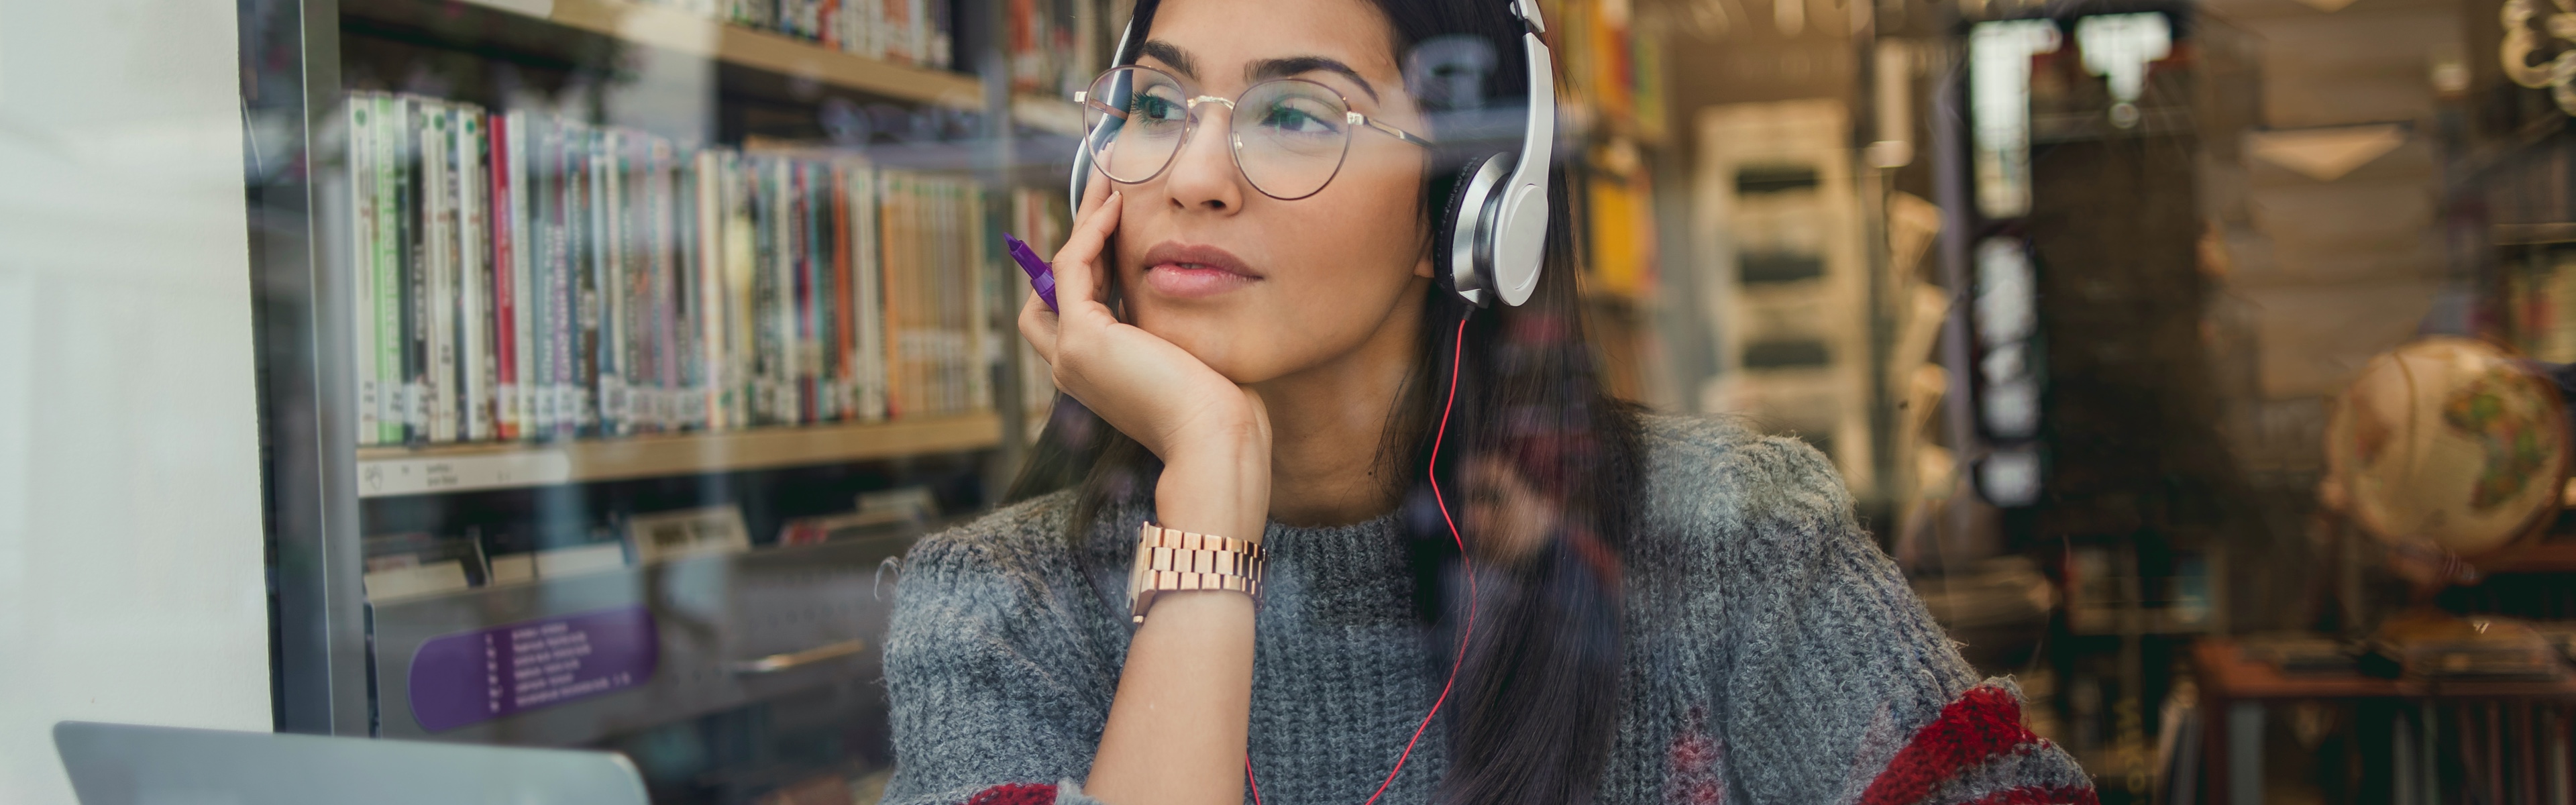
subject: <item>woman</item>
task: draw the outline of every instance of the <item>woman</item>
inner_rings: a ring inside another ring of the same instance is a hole
[[[1470,125],[1527,98],[1519,22],[1503,0],[1142,0],[1136,8],[1134,70],[1103,77],[1092,99],[1114,96],[1132,128],[1100,160],[1068,242],[1055,257],[1061,315],[1032,300],[1019,322],[1066,394],[1012,506],[915,547],[905,565],[887,656],[896,759],[888,803],[1154,803],[1573,802],[2093,802],[2088,780],[2065,754],[2025,730],[2008,684],[1980,684],[1855,521],[1839,479],[1815,450],[1719,422],[1641,415],[1604,397],[1581,340],[1563,181],[1555,183],[1544,273],[1527,306],[1476,310],[1439,281],[1433,239]],[[1156,593],[1131,611],[1128,569],[1148,526],[1258,542],[1268,561],[1261,598],[1226,590]],[[1162,153],[1136,146],[1134,120],[1160,121],[1173,136]],[[1343,146],[1333,165],[1307,165],[1298,143]]]

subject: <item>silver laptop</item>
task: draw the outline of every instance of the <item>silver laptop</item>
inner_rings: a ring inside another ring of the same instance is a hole
[[[534,805],[538,803],[645,805],[648,800],[639,772],[624,756],[609,752],[544,749],[196,729],[65,721],[55,725],[53,739],[82,805],[162,805],[166,803],[266,805]]]

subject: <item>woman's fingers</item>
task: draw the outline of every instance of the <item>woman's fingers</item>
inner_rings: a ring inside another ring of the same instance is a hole
[[[1059,308],[1069,310],[1080,304],[1103,304],[1107,270],[1103,251],[1110,236],[1116,230],[1123,206],[1118,193],[1112,190],[1081,220],[1054,258],[1053,269],[1056,275]]]
[[[1106,309],[1098,305],[1102,284],[1101,254],[1110,233],[1114,233],[1120,210],[1117,192],[1105,189],[1107,181],[1096,181],[1087,187],[1075,230],[1050,264],[1057,283],[1057,308],[1049,308],[1044,301],[1032,294],[1025,302],[1017,320],[1021,332],[1052,370],[1060,365],[1063,318],[1057,309],[1074,310]]]
[[[1034,294],[1030,294],[1017,318],[1017,325],[1024,338],[1030,343],[1041,358],[1051,366],[1056,362],[1059,327],[1059,316]]]

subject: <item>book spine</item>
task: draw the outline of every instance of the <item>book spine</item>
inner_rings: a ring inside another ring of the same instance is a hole
[[[614,206],[609,177],[612,161],[607,150],[606,132],[585,128],[580,142],[586,168],[580,207],[586,223],[581,239],[584,264],[579,295],[581,330],[579,380],[576,405],[586,433],[605,434],[611,432],[615,412],[608,397],[608,384],[615,382],[613,318],[608,307],[616,295],[614,268],[615,247],[608,218]]]
[[[922,413],[920,402],[920,377],[914,377],[914,353],[920,353],[920,345],[912,333],[912,319],[920,310],[920,297],[912,268],[912,178],[902,173],[889,173],[886,177],[886,343],[886,359],[891,377],[891,409],[896,418]]]
[[[456,440],[454,399],[457,364],[454,346],[454,320],[457,298],[453,251],[456,241],[452,208],[454,188],[449,172],[452,159],[451,115],[443,102],[424,109],[427,115],[422,143],[424,215],[425,223],[425,281],[422,305],[426,324],[426,366],[424,386],[429,442],[448,443]]]
[[[667,401],[673,373],[670,317],[673,312],[670,255],[672,242],[667,225],[671,212],[666,166],[668,157],[665,145],[656,139],[647,143],[644,188],[649,207],[644,210],[647,285],[645,297],[645,361],[642,367],[649,376],[643,417],[649,430],[658,432],[670,429],[672,421]]]
[[[857,314],[855,353],[858,410],[861,420],[880,421],[886,417],[881,256],[877,235],[876,174],[872,165],[860,160],[851,171],[850,211],[855,295],[851,303]]]
[[[512,329],[513,398],[511,404],[516,416],[516,430],[511,438],[526,438],[534,433],[535,367],[536,309],[533,279],[536,266],[536,219],[529,207],[530,198],[528,165],[530,140],[525,131],[528,114],[523,111],[510,112],[504,149],[507,153],[507,180],[510,211],[512,279],[511,296],[513,306]]]
[[[800,292],[799,377],[804,404],[800,421],[810,423],[831,419],[829,385],[823,371],[826,359],[824,351],[829,320],[828,254],[823,250],[822,227],[818,226],[824,202],[818,180],[818,164],[809,161],[796,163],[796,186]]]
[[[628,355],[631,303],[635,283],[630,258],[626,218],[635,208],[626,197],[629,183],[626,179],[625,137],[615,128],[600,131],[600,192],[596,200],[601,227],[602,271],[598,287],[603,308],[600,329],[601,346],[598,375],[600,432],[605,435],[624,435],[633,433],[627,374],[634,360]]]
[[[924,47],[928,54],[927,66],[943,70],[953,68],[953,26],[952,6],[949,0],[927,0],[924,5]]]
[[[360,447],[382,442],[382,423],[377,396],[380,383],[375,342],[377,327],[374,262],[376,236],[374,154],[375,105],[370,93],[352,92],[346,102],[348,133],[347,173],[350,180],[350,276],[353,367],[356,417],[355,440]]]
[[[524,270],[517,259],[516,242],[523,236],[517,226],[517,205],[509,164],[516,156],[509,147],[510,121],[507,113],[487,116],[487,139],[491,264],[493,310],[493,410],[494,438],[510,442],[519,438],[521,423],[518,401],[517,318],[520,309],[515,291],[521,282],[517,274]]]
[[[561,235],[558,225],[560,180],[550,118],[540,112],[523,115],[518,138],[525,147],[525,177],[527,220],[530,243],[527,284],[527,388],[523,392],[530,437],[541,441],[555,437],[553,348],[558,319],[554,306],[554,284],[561,256]]]
[[[445,124],[435,145],[438,175],[434,188],[438,191],[437,255],[434,297],[434,371],[438,373],[439,390],[433,436],[437,441],[453,443],[467,439],[466,403],[467,331],[463,318],[470,293],[463,248],[462,184],[458,148],[463,111],[453,102],[443,102],[441,120]]]
[[[930,265],[940,279],[942,324],[941,353],[941,411],[953,415],[963,408],[967,341],[964,296],[964,280],[969,275],[960,259],[958,239],[961,219],[957,184],[944,178],[936,188],[935,251]]]
[[[883,282],[884,351],[889,419],[911,415],[908,350],[905,345],[907,306],[910,291],[903,268],[902,173],[888,171],[879,173],[879,211]]]
[[[947,303],[949,272],[941,270],[942,229],[941,184],[936,177],[924,176],[915,184],[919,205],[916,220],[921,228],[915,265],[924,294],[921,309],[923,313],[923,370],[925,374],[923,409],[932,414],[947,414],[947,353],[950,318]]]
[[[457,255],[460,274],[459,317],[458,322],[462,415],[461,440],[483,442],[492,438],[491,395],[491,245],[484,208],[489,199],[482,147],[488,141],[481,124],[482,114],[476,107],[456,106],[454,136],[456,199],[458,224]]]
[[[682,381],[678,319],[687,301],[679,292],[679,239],[672,223],[678,208],[670,143],[656,140],[651,151],[652,166],[654,289],[655,298],[654,343],[655,378],[653,410],[656,430],[677,431],[685,424],[675,404]]]
[[[831,244],[833,285],[831,297],[833,309],[830,358],[835,419],[845,420],[858,418],[858,401],[854,366],[856,325],[851,220],[850,216],[853,167],[844,160],[828,164],[830,182],[828,223],[833,234]]]
[[[673,290],[678,301],[674,327],[675,360],[681,371],[673,392],[675,410],[683,428],[694,430],[705,429],[706,395],[705,326],[706,314],[706,262],[700,244],[703,234],[700,192],[700,152],[675,153],[673,163],[673,218],[675,274]]]
[[[377,381],[376,412],[380,429],[375,440],[377,444],[398,444],[407,439],[404,398],[402,259],[404,248],[401,203],[402,198],[400,145],[405,133],[400,100],[388,94],[374,94],[370,99],[376,118],[369,142],[372,151],[374,242],[368,265],[373,274],[373,346]]]
[[[556,334],[558,431],[567,437],[579,436],[584,426],[581,403],[585,398],[581,336],[587,314],[582,292],[589,269],[587,250],[588,214],[583,205],[583,191],[588,179],[588,164],[582,142],[583,131],[576,122],[565,120],[559,130],[560,224],[563,254],[556,276],[559,315]]]
[[[799,423],[802,400],[797,386],[799,294],[796,259],[796,219],[790,163],[782,158],[768,161],[763,172],[769,177],[763,189],[768,202],[772,287],[770,316],[772,356],[772,422],[779,424]]]
[[[950,319],[946,342],[948,367],[946,412],[955,413],[968,409],[972,384],[974,322],[969,315],[975,273],[966,257],[965,230],[968,219],[963,185],[952,180],[941,184],[941,234],[938,266],[948,295],[945,302]]]
[[[776,421],[778,386],[777,380],[776,317],[777,280],[773,206],[769,188],[772,182],[767,158],[747,158],[745,162],[746,205],[753,245],[750,309],[753,424],[770,424]]]
[[[656,198],[649,141],[630,141],[627,201],[632,205],[627,215],[628,263],[633,282],[626,353],[630,388],[630,417],[637,432],[654,432],[660,429],[658,390],[661,383],[658,330],[661,302],[659,288],[659,251],[662,247],[654,217],[661,204]]]
[[[964,256],[963,278],[968,290],[969,365],[967,371],[967,404],[971,410],[989,411],[994,409],[993,375],[1004,365],[1001,359],[1002,339],[996,328],[994,315],[1005,287],[991,257],[990,246],[998,237],[987,226],[985,195],[981,187],[961,184],[963,228],[957,243]]]
[[[649,232],[645,216],[650,204],[644,198],[647,185],[645,168],[638,152],[641,137],[631,132],[621,132],[611,153],[614,159],[611,222],[618,249],[613,268],[618,281],[615,326],[617,338],[612,351],[617,360],[624,405],[620,413],[623,434],[649,433],[651,372],[649,318]]]
[[[429,320],[429,225],[428,201],[433,194],[426,191],[425,154],[422,143],[429,130],[429,107],[419,98],[405,98],[404,109],[407,126],[402,145],[402,172],[404,264],[402,268],[404,354],[406,442],[421,443],[429,441]]]
[[[932,314],[933,331],[931,343],[932,399],[928,405],[940,414],[953,413],[955,405],[956,321],[954,283],[956,272],[948,254],[950,229],[949,188],[944,178],[924,182],[926,239],[924,265],[931,294],[927,308]]]
[[[722,154],[710,149],[694,155],[693,183],[694,280],[699,284],[695,295],[699,370],[695,398],[697,426],[709,430],[723,429],[724,346],[725,314],[723,274],[724,252],[722,237]]]
[[[790,354],[788,362],[795,403],[790,413],[793,421],[800,424],[816,421],[813,377],[814,311],[812,261],[809,220],[810,210],[804,163],[787,160],[783,186],[786,196],[787,226],[784,231],[790,281],[793,287],[792,304],[794,308],[788,339]]]
[[[929,65],[930,51],[929,45],[930,27],[927,19],[929,8],[928,0],[905,0],[906,10],[906,62],[915,65]]]
[[[760,229],[752,213],[754,186],[752,163],[741,155],[728,152],[723,160],[726,219],[724,225],[726,288],[726,406],[729,428],[749,428],[759,410],[757,337],[760,278]]]
[[[652,285],[653,305],[651,358],[653,375],[651,415],[654,429],[658,431],[676,430],[680,423],[672,404],[678,379],[676,317],[682,300],[675,293],[676,270],[674,258],[677,241],[671,223],[675,210],[668,143],[656,139],[649,151],[651,178],[648,188],[653,205],[648,222],[651,228]]]
[[[578,423],[572,412],[572,334],[577,331],[573,275],[577,261],[575,223],[578,219],[570,207],[575,198],[576,178],[567,135],[567,127],[560,119],[550,119],[544,126],[546,144],[540,148],[548,161],[543,173],[546,182],[547,228],[550,234],[546,266],[548,378],[546,400],[540,405],[552,435],[558,439],[576,434]]]

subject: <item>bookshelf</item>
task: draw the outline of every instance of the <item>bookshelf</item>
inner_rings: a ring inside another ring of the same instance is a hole
[[[2539,245],[2576,243],[2576,223],[2557,222],[2551,223],[2495,224],[2492,229],[2492,240],[2497,245]]]
[[[1030,27],[1058,40],[1094,33],[1106,0],[925,4],[963,72],[862,55],[816,39],[716,19],[708,11],[879,6],[710,0],[290,0],[242,5],[246,156],[274,595],[276,726],[280,731],[627,750],[653,773],[656,801],[751,801],[811,780],[872,774],[887,761],[876,651],[898,574],[884,569],[923,528],[972,516],[998,499],[1042,413],[1008,323],[1017,301],[998,253],[961,246],[1050,216],[1081,114],[1046,81],[1010,83],[1007,26]],[[490,323],[480,336],[431,335],[479,355],[439,390],[500,421],[499,332],[570,338],[575,359],[547,382],[577,388],[606,378],[609,361],[656,376],[624,386],[697,397],[692,388],[746,388],[715,370],[672,370],[673,361],[768,367],[786,399],[816,357],[808,344],[793,359],[666,340],[609,341],[608,326],[711,337],[670,300],[723,299],[729,249],[691,246],[683,230],[714,246],[750,237],[758,277],[799,294],[790,308],[819,333],[831,317],[802,294],[844,302],[819,370],[862,388],[868,375],[930,397],[872,405],[803,388],[810,401],[729,421],[701,411],[630,402],[622,415],[656,421],[610,428],[607,384],[553,429],[404,433],[388,397],[366,398],[362,376],[399,387],[419,366],[352,337],[396,309],[400,342],[414,342],[413,302],[368,304],[370,283],[462,308],[437,315]],[[460,726],[421,717],[423,647],[498,630],[565,625],[601,640],[598,656],[634,660],[634,677]],[[412,230],[358,227],[359,170],[421,157],[367,144],[381,130],[399,144],[417,130],[354,121],[352,110],[390,96],[482,121],[522,112],[550,130],[671,148],[674,160],[637,163],[611,146],[467,149],[474,133],[440,141],[446,207],[405,199],[390,216]],[[774,166],[800,183],[785,198],[829,213],[776,205],[745,230],[655,182],[724,176],[681,158],[705,154]],[[585,208],[538,199],[624,227],[568,236],[577,212],[531,226],[514,196],[509,210],[453,176],[505,176],[535,200],[537,182],[576,182],[567,161],[514,174],[522,159],[592,159]],[[509,269],[602,279],[596,299],[574,290],[533,330],[502,318],[501,238],[502,223],[533,245]],[[415,555],[422,568],[460,560],[469,568],[454,585],[368,598],[366,580],[385,570],[381,544],[441,545]],[[754,754],[705,768],[652,770],[654,741],[708,734]],[[674,516],[732,508],[724,543],[678,560],[659,559]],[[867,347],[867,311],[922,321],[928,375],[891,379],[910,330]],[[361,269],[448,259],[446,287]],[[889,190],[859,191],[837,164],[910,187],[898,229]],[[359,232],[399,232],[398,250],[436,239],[445,255],[360,250]],[[851,524],[919,501],[907,533]],[[771,274],[790,243],[819,268]],[[599,262],[555,263],[547,248],[603,251]],[[854,370],[830,341],[888,362]],[[884,258],[881,276],[854,269],[861,249]],[[830,283],[840,280],[885,291],[873,301]],[[898,287],[897,247],[918,271]],[[834,114],[860,117],[856,136],[834,128]],[[1035,58],[1067,60],[1077,51],[1043,46]],[[617,640],[641,635],[643,651],[621,654]],[[1000,343],[954,339],[981,326]],[[487,212],[472,224],[417,222]],[[367,410],[390,428],[360,431]],[[856,192],[882,193],[867,213]]]
[[[841,51],[789,37],[701,17],[672,9],[612,0],[462,0],[469,3],[633,43],[652,46],[799,79],[810,80],[895,99],[969,109],[984,105],[982,83],[974,76],[944,70],[895,64]]]
[[[362,448],[358,451],[359,493],[362,498],[509,488],[786,467],[989,449],[1001,444],[1001,415],[979,413],[892,422],[763,428],[739,432],[697,433],[546,444],[514,443]]]
[[[1013,98],[1010,109],[1013,120],[1048,133],[1071,137],[1082,137],[1082,112],[1080,106],[1066,99],[1022,94]]]

